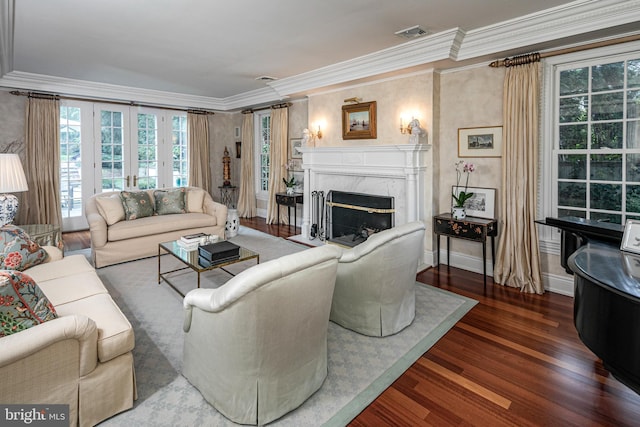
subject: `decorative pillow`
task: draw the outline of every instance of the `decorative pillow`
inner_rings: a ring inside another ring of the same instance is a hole
[[[47,252],[37,243],[31,239],[25,231],[18,227],[13,225],[6,225],[0,228],[0,269],[9,270],[17,270],[22,271],[28,268],[39,264],[47,260],[48,256]]]
[[[120,196],[123,206],[126,220],[133,220],[154,215],[154,204],[149,193],[145,191],[129,192],[131,191],[121,191]]]
[[[7,336],[53,319],[57,318],[58,316],[53,306],[31,277],[24,273],[18,271],[0,270],[0,337]]]
[[[113,195],[98,197],[96,199],[96,203],[98,211],[105,220],[108,225],[112,225],[125,219],[125,213],[122,200],[118,194],[111,194]]]
[[[192,188],[187,191],[186,204],[187,210],[188,212],[203,213],[203,206],[205,193],[203,189],[199,188]]]
[[[178,189],[166,190],[154,190],[155,206],[155,210],[158,215],[186,213],[185,207],[186,191],[183,187]]]

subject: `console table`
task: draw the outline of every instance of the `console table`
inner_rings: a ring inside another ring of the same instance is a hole
[[[469,216],[464,219],[459,220],[452,217],[451,213],[442,213],[433,217],[433,229],[437,239],[437,264],[439,269],[440,261],[440,236],[444,234],[447,238],[447,266],[450,262],[450,237],[459,238],[482,243],[483,255],[483,265],[484,285],[486,289],[486,243],[487,237],[491,237],[492,261],[495,266],[495,237],[497,234],[497,220],[474,217]]]
[[[290,210],[292,206],[294,209],[294,229],[297,225],[296,214],[296,204],[303,204],[303,193],[296,193],[292,194],[282,193],[276,193],[276,202],[278,206],[277,212],[277,223],[280,224],[280,206],[287,206],[288,218],[288,222],[291,226],[290,215]]]

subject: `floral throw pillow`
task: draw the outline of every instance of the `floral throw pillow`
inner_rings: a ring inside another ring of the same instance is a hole
[[[24,273],[18,271],[0,270],[0,337],[16,333],[58,317],[53,306],[31,277]]]
[[[158,215],[186,213],[186,192],[185,188],[177,188],[179,189],[165,190],[154,190],[155,206],[155,210]]]
[[[154,215],[154,203],[147,191],[129,192],[131,191],[121,191],[120,196],[122,201],[125,214],[125,220],[132,220],[152,216]]]
[[[47,260],[48,256],[47,252],[37,243],[31,239],[25,231],[18,227],[13,225],[6,225],[0,228],[0,269],[9,270],[17,270],[22,271],[28,268],[39,264]]]

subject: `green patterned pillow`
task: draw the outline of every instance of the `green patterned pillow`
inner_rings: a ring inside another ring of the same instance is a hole
[[[120,196],[122,200],[125,213],[125,220],[132,220],[152,216],[154,215],[154,203],[147,191],[139,191],[135,192],[125,191],[121,191]]]
[[[6,225],[0,228],[0,269],[22,271],[28,268],[39,264],[47,260],[48,256],[47,252],[37,243],[31,239],[25,231],[18,227],[13,225]]]
[[[0,337],[7,336],[59,317],[53,306],[31,277],[24,273],[18,271],[0,270]]]
[[[185,203],[186,197],[186,192],[185,188],[177,188],[179,189],[165,190],[154,190],[155,206],[155,210],[158,215],[186,213]]]

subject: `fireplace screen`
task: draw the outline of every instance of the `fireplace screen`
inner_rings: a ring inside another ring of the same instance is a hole
[[[328,191],[326,202],[327,216],[327,224],[326,228],[328,236],[327,240],[349,247],[353,247],[363,242],[372,234],[394,226],[394,198],[389,196],[382,196],[367,194],[337,191]]]

